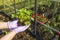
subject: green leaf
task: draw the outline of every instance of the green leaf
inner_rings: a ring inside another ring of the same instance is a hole
[[[15,14],[12,14],[12,18],[16,17],[15,16]]]

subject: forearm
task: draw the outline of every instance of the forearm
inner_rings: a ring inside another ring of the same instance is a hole
[[[11,32],[0,39],[1,40],[12,40],[13,38],[16,34],[16,32],[15,31],[11,31]]]
[[[0,29],[4,29],[8,28],[7,22],[0,22]]]

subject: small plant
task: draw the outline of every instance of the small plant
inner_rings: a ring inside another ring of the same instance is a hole
[[[16,14],[12,14],[12,18],[16,17],[17,18],[19,19],[19,22],[25,25],[29,25],[30,24],[31,16],[33,12],[33,11],[26,9],[22,8],[24,9],[20,9]]]
[[[36,14],[36,15],[37,20],[43,23],[47,22],[48,20],[44,15]],[[34,14],[32,17],[33,19],[35,16]]]

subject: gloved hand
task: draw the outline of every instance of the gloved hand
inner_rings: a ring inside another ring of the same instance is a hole
[[[15,21],[9,21],[7,22],[9,29],[12,29],[17,27],[17,24],[18,20],[13,20]]]
[[[17,33],[22,32],[29,28],[30,25],[26,26],[20,26],[14,29],[13,30]]]

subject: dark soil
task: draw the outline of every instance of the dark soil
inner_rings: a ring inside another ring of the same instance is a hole
[[[37,40],[35,38],[29,35],[30,34],[25,32],[27,31],[19,33],[12,39],[15,40]]]

